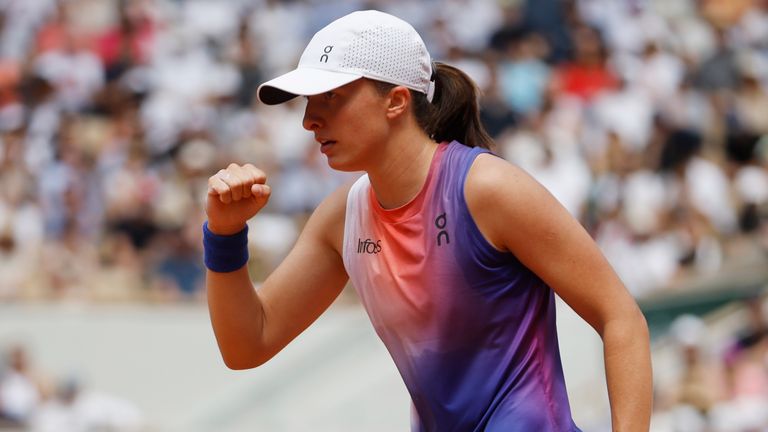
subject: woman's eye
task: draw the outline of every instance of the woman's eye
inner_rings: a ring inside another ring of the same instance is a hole
[[[324,93],[325,99],[331,99],[335,97],[337,95],[333,92],[331,91]]]

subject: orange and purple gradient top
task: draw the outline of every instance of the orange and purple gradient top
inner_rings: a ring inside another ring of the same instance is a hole
[[[555,301],[553,291],[510,253],[497,250],[482,235],[469,212],[464,195],[465,179],[475,157],[486,150],[469,147],[453,142],[441,144],[435,154],[424,186],[418,195],[406,205],[392,210],[384,210],[378,203],[366,175],[356,182],[348,196],[343,255],[345,266],[375,328],[393,358],[411,396],[415,410],[413,431],[578,431],[571,417],[559,352],[555,323]]]

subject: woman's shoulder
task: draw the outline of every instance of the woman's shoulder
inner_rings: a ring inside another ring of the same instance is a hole
[[[542,202],[546,201],[547,194],[545,189],[532,177],[522,169],[493,154],[487,153],[478,154],[469,169],[464,186],[464,193],[466,204],[476,223],[487,239],[500,250],[507,250],[503,245],[502,234],[508,227],[526,223],[526,217],[532,216],[528,210],[532,208],[538,208]]]
[[[515,177],[525,175],[521,169],[501,158],[491,153],[484,152],[476,155],[468,170],[465,186],[465,192],[469,192],[473,194],[484,194],[484,196],[489,196],[514,186],[514,184],[509,184],[509,180],[515,180]]]
[[[351,189],[360,179],[348,181],[337,188],[322,201],[314,211],[305,227],[305,231],[309,230],[321,236],[323,240],[327,242],[341,255],[346,213],[347,198]]]
[[[526,171],[514,164],[507,161],[500,157],[490,153],[480,153],[469,168],[465,185],[465,194],[475,196],[481,199],[495,199],[507,201],[513,201],[521,204],[547,193],[546,189]]]

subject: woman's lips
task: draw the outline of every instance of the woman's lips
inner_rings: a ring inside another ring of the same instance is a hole
[[[326,153],[331,149],[336,142],[337,141],[329,140],[321,143],[321,147],[320,149],[321,153],[325,154]]]

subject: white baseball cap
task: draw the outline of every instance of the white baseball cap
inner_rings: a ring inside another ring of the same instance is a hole
[[[334,21],[316,33],[305,49],[296,69],[260,85],[256,93],[261,102],[270,105],[280,104],[300,95],[307,96],[324,93],[364,77],[407,87],[426,94],[431,102],[434,91],[434,84],[431,58],[422,39],[410,24],[394,16],[379,11],[370,10],[351,13]]]

